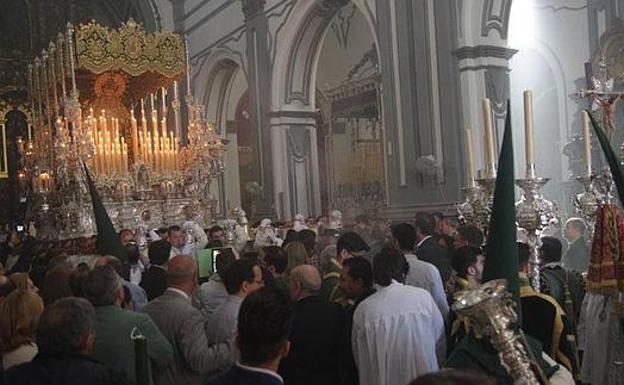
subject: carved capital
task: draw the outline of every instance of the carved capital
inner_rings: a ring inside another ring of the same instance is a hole
[[[264,11],[264,7],[267,0],[241,0],[242,4],[242,9],[246,20]]]

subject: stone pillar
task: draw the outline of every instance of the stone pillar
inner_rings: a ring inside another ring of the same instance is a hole
[[[494,117],[494,133],[496,152],[498,152],[503,133],[506,114],[506,103],[510,95],[509,59],[518,51],[505,46],[491,45],[478,45],[476,46],[464,46],[455,51],[459,64],[461,84],[463,123],[464,127],[472,128],[475,147],[475,159],[480,169],[485,168],[483,140],[482,142],[484,119],[482,108],[482,99],[487,97],[491,100]]]
[[[268,21],[264,10],[265,0],[241,0],[243,12],[245,16],[247,46],[246,51],[248,67],[248,80],[250,100],[250,120],[252,128],[255,132],[258,139],[256,157],[255,161],[259,164],[260,174],[257,179],[263,191],[262,196],[257,203],[255,217],[275,217],[275,209],[273,179],[272,145],[269,124],[271,71],[268,42]]]
[[[305,216],[314,215],[319,215],[322,209],[320,200],[318,158],[318,153],[316,133],[316,113],[303,111],[280,111],[272,113],[271,124],[273,151],[272,161],[275,166],[275,172],[274,176],[276,189],[275,206],[278,217],[285,220],[290,219],[299,213]]]
[[[473,131],[473,138],[475,145],[475,159],[478,169],[484,169],[483,132],[484,123],[481,100],[486,97],[491,100],[494,117],[494,133],[496,150],[497,154],[502,138],[506,113],[506,103],[510,96],[510,60],[517,51],[508,47],[508,29],[512,0],[501,0],[497,2],[493,0],[473,0],[458,2],[458,43],[457,48],[454,52],[459,65],[461,90],[462,120],[463,127],[470,127]],[[466,146],[462,145],[461,154]]]
[[[433,0],[387,0],[382,2],[378,1],[376,6],[377,22],[376,28],[383,85],[382,101],[387,179],[387,207],[382,211],[383,216],[398,220],[412,219],[415,211],[447,208],[459,197],[461,170],[459,147],[460,127],[460,113],[458,98],[456,60],[448,54],[456,47],[452,2]]]

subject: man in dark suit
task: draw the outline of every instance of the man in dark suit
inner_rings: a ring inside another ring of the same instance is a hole
[[[563,260],[563,265],[566,269],[584,273],[588,269],[590,260],[590,251],[585,239],[585,234],[587,226],[583,220],[579,218],[571,218],[565,223],[564,235],[568,242],[568,249]]]
[[[164,265],[169,259],[171,248],[171,244],[168,242],[161,239],[150,244],[148,251],[148,256],[150,260],[150,267],[143,273],[140,285],[146,292],[148,300],[150,301],[163,294],[167,287],[166,276],[166,269]]]
[[[295,302],[293,306],[295,315],[293,329],[290,337],[291,345],[291,352],[280,364],[279,372],[284,378],[286,385],[331,385],[339,383],[339,359],[344,328],[342,310],[339,304],[325,302],[318,294],[321,287],[321,278],[317,269],[310,265],[302,265],[292,270],[289,281],[291,297]]]
[[[415,251],[416,256],[421,260],[428,262],[437,267],[440,272],[444,284],[448,281],[452,273],[451,262],[446,249],[442,246],[437,241],[433,236],[435,231],[435,220],[431,214],[421,212],[416,214],[415,219],[414,226],[416,230],[417,240]]]
[[[277,372],[280,361],[288,354],[290,347],[289,337],[292,327],[294,315],[289,299],[286,293],[278,289],[265,287],[247,296],[240,307],[237,330],[236,345],[240,353],[240,362],[221,375],[203,382],[207,385],[283,385],[283,380]]]

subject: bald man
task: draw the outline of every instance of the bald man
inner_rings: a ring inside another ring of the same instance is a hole
[[[236,358],[233,346],[233,341],[213,345],[209,345],[205,332],[205,326],[206,320],[199,311],[191,305],[190,297],[198,286],[197,265],[192,257],[184,255],[179,255],[172,258],[167,264],[167,280],[168,288],[163,294],[146,305],[142,311],[150,315],[160,330],[170,342],[174,349],[174,362],[164,370],[154,369],[154,379],[155,385],[173,384],[184,384],[197,385],[201,384],[203,375],[233,363]]]
[[[289,287],[292,298],[294,302],[293,307],[295,318],[293,328],[290,339],[291,343],[291,350],[288,356],[281,362],[279,372],[284,378],[285,383],[300,385],[326,384],[330,385],[338,383],[339,378],[338,371],[341,358],[344,326],[341,305],[327,302],[319,296],[321,285],[321,278],[317,269],[310,265],[301,265],[291,271]]]

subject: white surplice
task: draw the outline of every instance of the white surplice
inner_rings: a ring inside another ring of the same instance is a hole
[[[607,385],[620,385],[624,384],[624,334],[624,322],[618,313],[616,304],[619,300],[615,296],[587,293],[583,301],[578,329],[579,341],[579,349],[584,351],[581,371],[584,383]]]
[[[441,276],[439,270],[432,264],[418,259],[417,255],[410,253],[406,253],[405,256],[409,265],[409,269],[405,284],[426,289],[431,294],[441,313],[444,319],[448,320],[449,307],[446,295],[444,289]]]
[[[418,376],[439,370],[439,361],[445,357],[445,334],[443,318],[431,295],[424,289],[406,285],[393,281],[388,287],[380,287],[377,292],[358,305],[354,315],[352,334],[352,345],[354,357],[358,367],[360,385],[393,385],[406,384]]]

